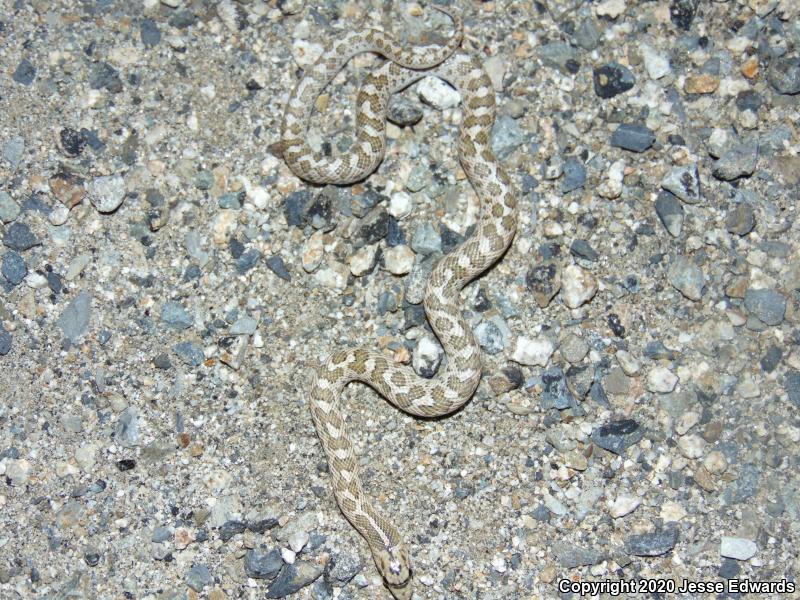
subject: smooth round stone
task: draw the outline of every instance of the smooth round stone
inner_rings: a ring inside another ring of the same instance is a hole
[[[125,183],[123,177],[116,175],[114,176],[105,176],[96,178],[89,184],[89,196],[92,203],[99,212],[104,213],[110,213],[117,209],[122,203],[126,194],[125,187]]]
[[[416,254],[408,245],[399,245],[393,247],[387,248],[384,253],[384,258],[386,270],[395,275],[404,275],[410,272],[413,268]]]
[[[648,374],[647,379],[647,389],[652,392],[657,393],[668,393],[673,391],[678,382],[678,377],[665,367],[657,366],[652,369]]]
[[[694,459],[702,457],[706,443],[704,439],[697,435],[687,435],[680,438],[677,443],[678,448],[680,452],[685,458]]]

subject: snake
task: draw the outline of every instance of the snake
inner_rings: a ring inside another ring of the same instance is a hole
[[[463,36],[463,21],[457,12],[449,8],[430,6],[453,19],[454,32],[444,43],[403,47],[394,37],[378,29],[352,30],[327,43],[319,59],[304,72],[289,97],[284,112],[279,143],[285,163],[296,176],[310,183],[346,185],[364,180],[379,166],[385,153],[387,109],[391,96],[426,76],[437,76],[460,91],[462,112],[457,143],[459,161],[479,199],[482,211],[472,235],[439,260],[428,276],[423,301],[429,324],[438,338],[447,358],[431,380],[418,376],[411,368],[367,347],[336,350],[324,361],[314,366],[307,401],[315,428],[327,458],[334,496],[342,512],[368,544],[377,569],[390,593],[398,600],[410,600],[414,590],[409,548],[393,523],[375,505],[363,489],[356,452],[346,426],[346,413],[339,400],[345,386],[355,381],[367,384],[401,411],[417,417],[439,417],[458,411],[473,395],[482,377],[482,357],[473,332],[459,309],[461,288],[497,262],[511,245],[517,226],[517,197],[509,178],[493,154],[490,139],[495,116],[495,94],[492,82],[479,60],[460,48]],[[317,97],[355,54],[372,51],[387,59],[364,78],[356,97],[356,136],[350,149],[338,155],[326,155],[311,148],[306,137]]]

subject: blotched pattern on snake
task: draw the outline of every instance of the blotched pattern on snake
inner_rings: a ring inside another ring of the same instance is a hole
[[[517,200],[508,177],[490,150],[490,134],[495,115],[495,99],[492,84],[478,60],[459,50],[462,37],[461,17],[442,8],[434,7],[452,17],[456,33],[443,45],[419,46],[404,50],[391,36],[377,30],[351,32],[332,42],[314,65],[308,69],[295,88],[285,109],[281,144],[285,161],[297,176],[309,182],[343,184],[363,179],[376,169],[384,156],[386,111],[390,96],[429,74],[439,77],[459,89],[462,101],[462,114],[458,142],[459,160],[481,202],[481,217],[472,236],[436,264],[427,283],[424,305],[430,323],[446,352],[447,362],[434,379],[419,378],[409,367],[396,363],[380,353],[365,348],[337,350],[315,372],[310,391],[310,408],[314,423],[328,459],[335,497],[343,513],[368,542],[378,569],[391,593],[400,600],[412,597],[410,554],[395,526],[376,509],[363,490],[353,445],[346,431],[344,413],[339,401],[342,388],[352,381],[365,382],[401,410],[416,416],[439,416],[455,411],[470,399],[480,381],[482,370],[480,351],[470,327],[460,313],[460,289],[500,258],[512,241],[516,228]],[[366,78],[357,96],[357,138],[347,155],[329,157],[313,151],[305,141],[309,120],[317,97],[354,54],[370,51],[389,59]]]

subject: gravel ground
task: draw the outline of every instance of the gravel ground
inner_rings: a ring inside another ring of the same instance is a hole
[[[0,391],[0,475],[0,597],[5,598],[386,598],[365,544],[338,511],[305,400],[310,364],[345,344],[379,348],[430,377],[444,358],[421,312],[421,285],[436,257],[467,235],[480,207],[455,157],[459,97],[449,87],[427,80],[398,96],[391,107],[387,156],[376,173],[355,187],[315,189],[297,180],[272,152],[288,92],[328,39],[362,26],[383,27],[409,43],[434,42],[450,35],[448,18],[414,4],[281,1],[0,1]],[[605,2],[462,2],[466,49],[485,58],[500,107],[491,142],[519,190],[522,220],[513,247],[495,268],[464,291],[464,310],[485,352],[485,377],[472,401],[450,418],[422,421],[400,414],[367,388],[351,385],[344,397],[368,490],[405,533],[413,553],[418,598],[579,598],[560,582],[641,584],[650,592],[670,592],[669,582],[795,582],[800,540],[800,243],[797,202],[800,185],[800,17],[795,0]],[[360,55],[318,100],[310,142],[343,153],[352,144],[353,99],[359,80],[381,60]],[[799,597],[775,587],[754,597]],[[714,597],[742,597],[731,588]]]

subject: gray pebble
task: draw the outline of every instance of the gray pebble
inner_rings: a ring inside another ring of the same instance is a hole
[[[223,542],[226,542],[236,535],[245,531],[246,527],[246,522],[235,520],[229,520],[222,525],[219,532],[220,538]]]
[[[246,195],[244,191],[236,193],[230,192],[221,195],[218,200],[219,208],[236,210],[241,209],[243,201]]]
[[[153,363],[156,368],[163,370],[169,370],[172,366],[171,362],[167,353],[162,352],[155,356],[153,360]]]
[[[592,441],[600,447],[616,454],[620,455],[629,447],[639,442],[644,437],[644,429],[635,421],[631,419],[622,419],[624,420],[612,421],[594,430],[591,437]]]
[[[721,156],[718,160],[714,162],[712,169],[712,174],[719,179],[730,181],[745,176],[751,175],[755,170],[758,157],[758,143],[754,140],[750,140],[739,144],[730,149]]]
[[[561,410],[576,405],[576,401],[567,387],[566,379],[563,370],[559,367],[551,367],[542,373],[541,379],[543,387],[540,400],[542,409],[547,410],[553,408]]]
[[[745,292],[744,303],[746,309],[752,315],[768,326],[778,326],[783,320],[785,315],[787,302],[785,297],[774,289],[756,289],[750,288]]]
[[[0,271],[7,281],[12,285],[18,285],[24,279],[28,272],[25,262],[21,255],[14,251],[10,251],[3,254],[2,264],[0,267]]]
[[[19,206],[6,191],[0,191],[0,222],[7,223],[14,221],[17,218],[21,211]]]
[[[13,250],[24,251],[41,244],[41,243],[32,232],[27,224],[19,222],[13,222],[6,230],[3,240],[5,245]]]
[[[538,56],[544,66],[555,68],[566,74],[572,74],[576,73],[575,66],[579,64],[580,55],[579,51],[568,43],[557,41],[553,41],[540,47],[538,51]]]
[[[321,576],[324,571],[324,566],[306,561],[293,564],[285,566],[274,581],[270,585],[265,594],[265,598],[283,598],[297,592],[304,587],[311,584]]]
[[[268,268],[280,278],[286,281],[291,281],[291,275],[281,257],[277,255],[273,255],[265,260]]]
[[[586,170],[582,161],[578,158],[573,156],[566,159],[564,163],[564,178],[561,187],[561,193],[566,194],[570,192],[583,187],[586,180]]]
[[[205,587],[213,581],[213,579],[207,566],[203,565],[193,565],[186,574],[185,579],[186,584],[192,589],[198,592],[202,591]]]
[[[574,40],[577,45],[585,50],[590,51],[594,50],[600,44],[600,33],[597,28],[593,19],[589,18],[584,18],[574,32]]]
[[[184,341],[173,346],[173,351],[187,364],[191,366],[199,366],[204,360],[204,354],[202,349],[194,343],[188,341]]]
[[[779,93],[791,95],[800,93],[800,56],[796,56],[785,57],[774,60],[767,71],[767,80]]]
[[[169,301],[164,304],[161,311],[161,319],[164,323],[173,328],[179,330],[187,329],[192,326],[194,319],[179,302],[173,301]]]
[[[504,347],[504,342],[503,335],[498,326],[490,321],[482,321],[474,330],[476,340],[481,347],[487,354],[494,355],[503,351]]]
[[[248,316],[241,317],[230,327],[229,332],[233,335],[250,335],[254,334],[257,328],[258,322],[255,318]]]
[[[262,255],[256,248],[252,248],[245,251],[236,261],[236,269],[239,274],[244,274],[253,268],[259,261]]]
[[[491,141],[492,149],[498,159],[502,160],[506,158],[517,148],[524,142],[524,133],[517,121],[507,115],[501,115],[496,121],[492,129],[491,136]]]
[[[761,134],[759,138],[759,153],[762,155],[772,155],[782,151],[786,144],[790,143],[792,133],[786,125],[779,125]]]
[[[610,142],[612,146],[639,153],[644,151],[651,147],[655,141],[655,136],[652,130],[641,124],[630,124],[626,123],[620,125],[612,134]]]
[[[726,214],[726,229],[731,233],[741,236],[747,235],[755,228],[755,215],[753,209],[749,204],[743,202],[738,204]]]
[[[105,89],[112,93],[117,93],[121,92],[123,88],[123,84],[116,69],[106,62],[101,61],[93,64],[91,73],[89,78],[89,82],[91,89]]]
[[[394,94],[391,98],[388,106],[387,119],[391,122],[401,127],[413,126],[419,122],[423,116],[423,112],[419,105],[411,101],[404,96]]]
[[[24,140],[20,138],[13,138],[6,142],[3,147],[3,157],[10,165],[14,170],[18,167],[21,161],[24,152],[25,146]]]
[[[161,34],[159,29],[155,22],[151,19],[143,19],[140,24],[140,38],[143,45],[147,48],[151,48],[157,45],[161,39]]]
[[[214,183],[214,176],[210,171],[204,170],[195,174],[194,180],[194,184],[197,189],[202,190],[207,190],[211,188]]]
[[[133,447],[139,444],[139,413],[137,408],[133,406],[129,406],[120,414],[115,427],[115,438],[120,444],[126,447]]]
[[[32,84],[36,75],[36,68],[27,58],[23,58],[18,64],[12,76],[13,80],[18,83],[27,86]]]
[[[428,255],[442,251],[442,239],[440,234],[436,230],[431,223],[426,222],[416,228],[412,238],[411,247],[416,254]]]
[[[697,165],[689,165],[672,169],[664,178],[661,183],[662,188],[670,192],[688,204],[696,204],[702,201],[699,175]]]
[[[596,550],[583,548],[567,543],[558,542],[554,544],[554,549],[559,565],[565,568],[575,568],[581,566],[588,566],[597,564],[605,559],[604,555]]]
[[[761,471],[756,465],[749,463],[742,466],[739,471],[738,477],[725,491],[723,495],[723,500],[730,504],[742,503],[754,497],[758,491],[758,484],[761,477]]]
[[[672,262],[668,270],[667,277],[669,283],[679,291],[687,298],[694,301],[699,301],[702,297],[703,291],[706,285],[705,276],[703,272],[694,262],[683,256],[678,256]]]
[[[332,566],[328,573],[329,577],[340,585],[344,585],[353,579],[362,569],[363,565],[358,555],[341,553],[332,558]]]
[[[784,385],[789,401],[793,403],[796,407],[800,408],[800,371],[791,370],[786,373],[784,380]],[[0,348],[0,353],[2,353],[2,348]]]
[[[123,177],[119,175],[105,176],[95,178],[89,186],[89,197],[91,202],[100,213],[110,213],[116,210],[122,203],[126,195],[125,184]]]
[[[80,291],[62,312],[57,321],[58,326],[60,327],[65,338],[73,343],[84,334],[88,331],[91,315],[91,297],[87,291]]]
[[[406,182],[406,189],[412,192],[419,192],[430,184],[430,180],[431,176],[429,167],[425,164],[417,164],[412,170]]]
[[[269,551],[264,548],[250,549],[245,555],[244,564],[245,571],[249,577],[257,579],[274,579],[278,574],[283,565],[283,563],[279,549],[275,548]]]
[[[12,345],[12,339],[11,335],[5,328],[1,322],[0,325],[0,356],[5,356],[10,352]]]
[[[626,541],[625,546],[625,551],[629,554],[637,556],[658,556],[664,554],[674,548],[678,540],[679,533],[677,527],[670,527],[670,528],[646,534],[634,535],[630,536]]]
[[[677,197],[673,194],[667,191],[661,191],[658,196],[655,203],[655,210],[660,220],[667,231],[672,237],[678,237],[681,233],[684,216],[683,208]]]
[[[172,539],[173,535],[172,531],[169,527],[159,526],[161,527],[156,527],[151,535],[151,541],[155,543],[159,543],[167,541]]]
[[[597,260],[599,256],[598,252],[589,244],[589,242],[583,239],[577,238],[572,243],[570,246],[570,252],[572,255],[590,262],[593,262]]]

